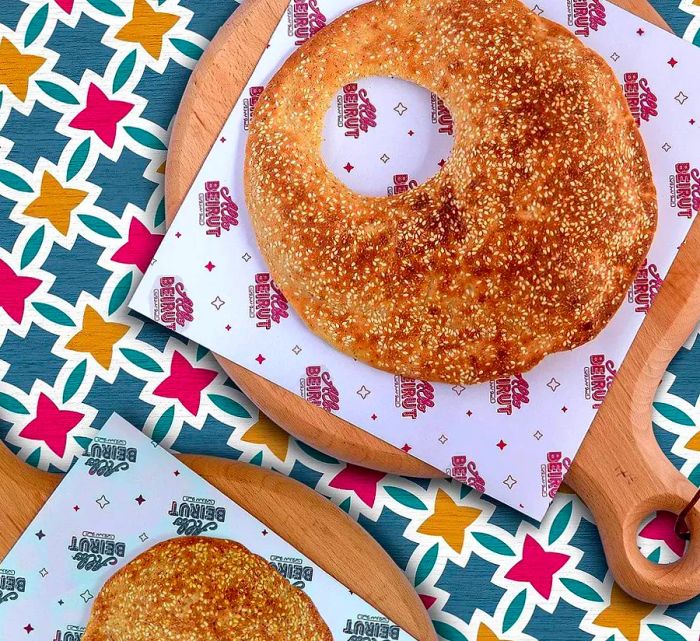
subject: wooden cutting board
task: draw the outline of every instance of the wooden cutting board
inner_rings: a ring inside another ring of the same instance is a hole
[[[284,534],[284,538],[306,556],[405,630],[419,641],[437,641],[437,637],[426,609],[409,581],[379,544],[352,519],[328,500],[295,480],[248,464],[208,456],[182,455],[180,460],[266,525],[270,530]],[[61,475],[42,472],[23,463],[0,443],[0,562],[63,478]]]
[[[595,515],[612,572],[622,587],[640,599],[661,603],[680,602],[700,593],[700,508],[690,514],[690,524],[698,533],[682,561],[670,566],[656,566],[642,557],[636,546],[636,530],[641,520],[656,509],[668,509],[678,513],[691,497],[695,488],[673,468],[655,443],[651,428],[651,402],[666,366],[700,317],[700,226],[696,223],[618,374],[617,379],[571,467],[566,481],[581,495]],[[194,70],[175,120],[169,147],[165,184],[167,221],[171,222],[224,123],[253,70],[289,0],[246,0],[218,33]],[[343,460],[392,473],[424,477],[444,476],[442,472],[341,419],[306,402],[297,395],[224,358],[217,357],[223,368],[264,413],[295,437]],[[668,26],[646,0],[615,0],[617,4],[668,30]]]

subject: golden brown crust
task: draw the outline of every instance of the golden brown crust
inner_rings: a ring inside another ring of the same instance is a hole
[[[528,370],[549,353],[573,348],[593,338],[615,313],[651,243],[656,224],[656,194],[645,149],[618,82],[609,66],[563,27],[539,17],[516,0],[378,0],[352,10],[322,30],[296,51],[270,82],[256,105],[246,152],[245,177],[246,197],[259,245],[273,277],[309,328],[340,350],[379,368],[415,378],[469,384]],[[344,84],[369,76],[396,76],[419,84],[440,95],[455,119],[456,137],[451,157],[436,176],[411,191],[385,198],[364,197],[351,191],[328,170],[320,155],[323,118],[335,92]]]
[[[107,581],[96,598],[83,641],[208,641],[297,641],[301,639],[312,641],[332,641],[332,635],[309,597],[301,590],[293,586],[264,560],[234,541],[201,537],[183,537],[159,543],[134,559]]]

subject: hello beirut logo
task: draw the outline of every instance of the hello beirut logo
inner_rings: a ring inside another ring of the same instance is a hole
[[[88,572],[96,572],[107,566],[113,566],[117,564],[120,558],[124,558],[126,550],[126,544],[116,540],[115,535],[106,533],[97,533],[90,531],[83,531],[80,536],[72,536],[67,549],[73,553],[72,558],[76,563],[76,569]]]
[[[574,28],[574,33],[579,36],[588,37],[591,31],[596,32],[607,24],[606,7],[598,0],[568,0],[568,25]]]
[[[514,411],[521,409],[524,405],[529,403],[529,384],[521,374],[517,374],[513,376],[500,378],[490,382],[490,403],[498,406],[497,412],[500,414],[512,415]]]
[[[175,518],[172,523],[176,528],[176,535],[197,536],[203,533],[216,530],[219,524],[225,522],[226,516],[226,508],[217,505],[213,499],[184,496],[181,501],[173,500],[167,514]]]
[[[328,412],[332,413],[340,409],[340,395],[339,391],[333,382],[331,374],[321,366],[315,365],[306,366],[305,374],[300,380],[300,393],[303,398],[317,407],[321,407]]]
[[[338,127],[344,129],[344,135],[351,138],[358,139],[362,133],[367,133],[369,129],[377,126],[377,111],[375,105],[371,102],[367,90],[361,87],[356,83],[345,84],[342,92],[337,99],[337,121]]]
[[[119,439],[107,439],[97,436],[83,454],[85,466],[89,468],[88,475],[93,476],[101,476],[108,477],[116,473],[128,470],[132,464],[136,463],[137,457],[137,448],[127,447],[126,441]]]
[[[248,96],[243,98],[243,126],[245,131],[249,130],[250,121],[252,117],[255,105],[259,99],[264,90],[264,86],[251,86],[248,91]]]
[[[213,180],[204,182],[204,191],[199,193],[199,222],[200,226],[206,227],[206,234],[210,236],[221,237],[222,232],[227,232],[239,225],[238,214],[238,207],[231,197],[229,188],[221,185],[219,180]]]
[[[658,98],[653,92],[646,78],[640,78],[638,72],[629,72],[624,74],[624,80],[623,89],[631,112],[638,126],[640,126],[642,121],[648,122],[654,117],[659,116],[658,107]]]
[[[17,575],[15,571],[10,569],[4,569],[0,568],[0,607],[8,602],[17,600],[21,594],[25,592],[27,583],[25,578]]]
[[[68,625],[63,631],[59,629],[56,631],[56,635],[52,641],[81,641],[83,635],[85,631],[85,628],[80,626]]]
[[[272,328],[273,324],[279,324],[284,319],[289,317],[289,305],[285,296],[271,278],[269,273],[264,272],[255,274],[254,285],[249,286],[249,317],[255,319],[256,327],[268,330]]]
[[[401,629],[383,616],[359,614],[353,618],[347,619],[342,631],[347,637],[347,641],[369,641],[390,640],[395,641],[400,639]]]
[[[700,168],[693,168],[688,162],[683,162],[675,164],[675,172],[669,177],[670,189],[670,203],[673,208],[677,210],[677,216],[690,219],[700,210]]]
[[[388,196],[404,193],[418,186],[418,181],[410,178],[409,174],[402,173],[393,175],[392,184],[388,186],[387,190]]]
[[[466,455],[454,455],[451,459],[451,466],[446,469],[446,473],[452,478],[473,488],[482,493],[485,492],[486,486],[485,481],[478,471],[476,462],[468,459]]]
[[[563,456],[561,451],[551,451],[547,453],[547,461],[541,467],[542,496],[553,499],[558,491],[563,479],[571,464],[571,459]]]
[[[271,555],[269,559],[270,565],[280,574],[296,587],[304,589],[308,583],[313,582],[313,575],[314,571],[312,566],[305,565],[303,559],[296,557],[284,557],[276,555]]]
[[[589,358],[589,364],[584,367],[584,394],[586,399],[591,401],[593,409],[599,409],[617,374],[615,362],[611,359],[607,359],[604,354],[592,354]]]
[[[174,331],[178,331],[188,326],[194,319],[194,302],[187,294],[186,288],[182,280],[177,276],[161,276],[156,287],[152,291],[152,316],[155,321]]]
[[[435,391],[433,386],[428,381],[409,378],[401,376],[394,376],[395,402],[395,407],[400,408],[402,417],[415,420],[419,414],[424,414],[431,408],[435,406]]]
[[[631,288],[628,293],[628,302],[633,305],[635,312],[646,314],[650,308],[652,303],[659,291],[663,282],[658,269],[654,263],[650,263],[645,259],[634,280]]]
[[[287,10],[288,28],[288,33],[289,37],[293,38],[295,46],[299,46],[305,42],[319,31],[326,26],[327,18],[319,8],[317,0],[308,0],[308,2],[294,1]]]
[[[431,93],[431,122],[437,126],[438,133],[451,136],[454,134],[454,124],[453,117],[441,98],[436,93]]]

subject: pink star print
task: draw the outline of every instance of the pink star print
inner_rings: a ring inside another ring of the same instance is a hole
[[[116,137],[117,125],[135,106],[131,103],[109,99],[98,86],[92,83],[88,90],[87,103],[84,109],[76,115],[69,124],[73,128],[92,131],[109,147],[113,147]]]
[[[419,594],[419,598],[420,598],[426,610],[430,609],[431,606],[436,602],[437,598],[432,596],[423,594]]]
[[[57,5],[67,13],[70,14],[72,11],[74,3],[74,0],[55,0]]]
[[[7,264],[0,260],[0,306],[14,322],[21,323],[23,318],[25,307],[25,300],[41,285],[41,280],[29,277],[18,276]]]
[[[41,393],[38,400],[36,417],[25,426],[19,433],[21,437],[34,440],[43,440],[50,449],[59,457],[63,457],[66,448],[67,434],[84,418],[84,414],[74,411],[60,410],[49,397]]]
[[[385,477],[385,473],[357,466],[348,463],[345,468],[329,482],[329,486],[338,489],[349,490],[354,491],[361,500],[370,507],[373,507],[376,497],[377,483]]]
[[[162,234],[152,234],[143,223],[133,216],[130,224],[127,242],[118,249],[112,257],[112,260],[119,263],[130,265],[135,265],[140,271],[145,273],[151,261],[163,238]]]
[[[678,556],[683,556],[686,546],[686,542],[675,534],[675,525],[677,516],[671,512],[660,511],[656,515],[650,522],[646,524],[639,533],[639,536],[645,538],[653,540],[659,540],[665,542],[672,551]]]
[[[201,393],[217,376],[217,372],[207,369],[193,367],[181,353],[175,351],[172,358],[170,374],[155,389],[153,394],[160,397],[177,399],[193,416],[197,415],[200,404]]]
[[[529,582],[537,592],[545,598],[550,598],[554,574],[562,568],[570,557],[564,554],[545,551],[535,539],[528,534],[524,542],[522,559],[513,566],[504,577],[514,581]]]

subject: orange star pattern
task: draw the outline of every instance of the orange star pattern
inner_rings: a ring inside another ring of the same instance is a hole
[[[72,213],[84,200],[89,193],[81,190],[64,187],[53,175],[47,171],[43,174],[40,194],[23,212],[26,216],[48,220],[62,235],[66,236],[69,230]]]
[[[464,543],[465,531],[480,515],[481,511],[475,508],[459,505],[442,489],[438,489],[435,502],[434,513],[425,520],[417,529],[418,533],[436,536],[444,539],[455,552],[461,553]]]
[[[20,100],[24,102],[27,96],[30,77],[39,70],[46,60],[40,56],[24,54],[19,51],[9,39],[0,37],[0,86],[4,85]]]
[[[78,352],[88,353],[105,369],[110,369],[115,344],[125,336],[129,329],[129,325],[105,321],[95,309],[87,305],[84,311],[81,329],[67,343],[66,348]]]
[[[162,50],[163,39],[166,33],[175,26],[179,19],[178,15],[155,11],[146,0],[134,0],[132,19],[124,25],[116,35],[117,39],[140,44],[152,58],[158,60]]]

